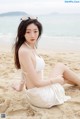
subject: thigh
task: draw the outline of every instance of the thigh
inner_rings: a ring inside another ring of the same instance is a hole
[[[74,82],[69,80],[64,77],[64,73],[66,70],[66,66],[64,64],[60,63],[56,64],[58,65],[54,65],[56,66],[52,69],[51,73],[50,73],[48,78],[60,78],[60,80],[64,80],[64,85],[65,83],[72,84],[76,84]],[[67,73],[67,75],[68,75],[68,74]]]

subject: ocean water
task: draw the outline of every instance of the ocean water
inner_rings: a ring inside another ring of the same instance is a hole
[[[55,49],[59,49],[59,47],[64,48],[64,45],[68,50],[70,45],[70,48],[74,48],[74,49],[78,48],[78,50],[80,50],[79,45],[80,47],[80,15],[78,14],[54,14],[52,15],[38,16],[38,20],[42,23],[43,27],[43,34],[41,38],[39,47],[43,49],[51,49],[51,50],[55,48]],[[21,16],[14,16],[8,17],[10,16],[6,17],[8,16],[4,17],[0,17],[0,45],[4,44],[3,43],[7,45],[11,45],[13,43],[16,36],[17,30],[18,24],[19,26]],[[63,42],[63,46],[62,44]]]
[[[55,14],[55,15],[39,16],[38,18],[41,23],[42,23],[43,27],[43,33],[44,35],[52,37],[53,36],[80,36],[80,14]],[[0,17],[0,34],[7,34],[7,33],[9,34],[16,33],[16,28],[17,30],[18,25],[20,22],[20,20],[21,16],[14,16],[12,17]]]

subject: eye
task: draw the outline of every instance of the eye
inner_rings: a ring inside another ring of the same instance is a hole
[[[34,33],[37,33],[39,31],[34,31]]]
[[[31,32],[27,31],[25,32],[29,34]]]

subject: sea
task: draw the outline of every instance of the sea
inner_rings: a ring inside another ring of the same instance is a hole
[[[38,20],[42,23],[43,27],[43,33],[41,38],[39,39],[38,48],[43,50],[62,51],[66,51],[64,50],[69,51],[69,50],[74,51],[80,51],[80,14],[50,14],[48,15],[40,15],[38,16]],[[2,47],[2,49],[8,48],[9,49],[14,44],[17,31],[18,26],[21,21],[21,17],[23,16],[3,16],[5,17],[0,17],[0,47]]]

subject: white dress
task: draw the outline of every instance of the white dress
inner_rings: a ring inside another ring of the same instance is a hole
[[[50,85],[46,86],[37,88],[37,87],[30,89],[26,90],[26,93],[27,99],[29,102],[30,103],[35,106],[45,108],[49,108],[56,105],[62,104],[69,99],[70,99],[70,96],[66,96],[65,93],[64,88],[58,83]],[[44,67],[45,64],[43,59],[40,57],[36,55],[36,71],[39,72],[37,71],[42,71]]]

